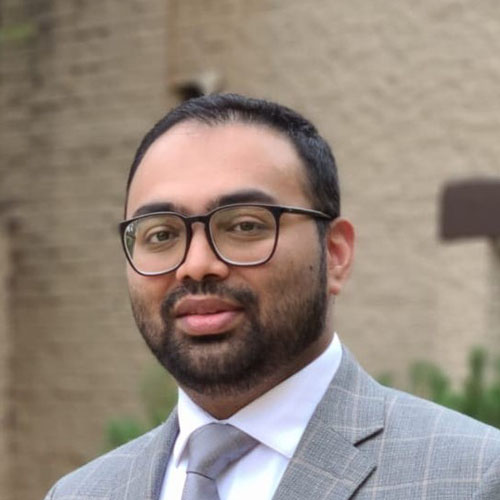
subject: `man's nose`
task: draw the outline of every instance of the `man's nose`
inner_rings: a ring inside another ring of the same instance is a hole
[[[182,281],[187,278],[197,281],[200,281],[207,277],[211,276],[220,279],[226,278],[229,273],[229,266],[218,258],[214,252],[208,240],[202,224],[197,223],[193,225],[191,242],[185,259],[181,266],[175,271],[177,280]]]

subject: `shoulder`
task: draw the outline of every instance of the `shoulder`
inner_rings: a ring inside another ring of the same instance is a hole
[[[349,352],[345,350],[343,357],[344,369],[340,372],[336,385],[348,393],[348,397],[344,397],[346,403],[356,407],[358,414],[363,408],[365,413],[372,413],[378,409],[383,413],[381,417],[384,434],[394,440],[401,439],[410,439],[416,441],[420,439],[430,440],[441,439],[456,441],[462,443],[481,442],[485,448],[492,447],[500,449],[500,430],[473,419],[467,416],[411,394],[381,385],[365,372]],[[333,397],[339,397],[333,393]],[[333,384],[335,389],[335,378]]]
[[[393,389],[383,388],[386,399],[384,432],[380,435],[379,451],[384,461],[391,462],[393,470],[404,464],[399,470],[400,475],[419,476],[425,478],[431,484],[462,482],[463,486],[467,485],[477,494],[479,490],[490,491],[491,486],[498,495],[500,487],[500,430],[439,405]],[[489,494],[483,498],[498,498]]]
[[[330,424],[357,446],[358,450],[371,457],[376,465],[376,470],[365,486],[365,491],[376,492],[384,498],[422,498],[427,494],[433,498],[500,498],[500,430],[449,409],[400,391],[382,386],[366,373],[348,351],[344,351],[342,364],[332,382],[331,389],[324,399],[321,418],[330,418]]]
[[[499,430],[455,411],[404,392],[389,388],[383,386],[382,390],[385,394],[386,406],[385,417],[387,429],[394,438],[410,435],[416,438],[420,437],[428,439],[443,438],[465,442],[470,441],[484,440],[485,446],[489,443],[500,448],[500,434]]]
[[[46,500],[56,499],[96,497],[100,498],[107,495],[128,480],[138,458],[150,453],[150,449],[154,442],[165,429],[165,423],[149,432],[93,460],[63,477],[54,485],[47,495]]]

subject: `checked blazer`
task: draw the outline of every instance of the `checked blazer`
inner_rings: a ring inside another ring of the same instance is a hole
[[[500,431],[440,406],[380,385],[364,372],[348,351],[344,349],[341,365],[311,419],[275,493],[274,500],[373,500],[377,499],[392,500],[500,500]],[[93,461],[63,478],[52,487],[45,500],[158,500],[166,467],[178,432],[177,416],[175,410],[165,423],[147,434]]]

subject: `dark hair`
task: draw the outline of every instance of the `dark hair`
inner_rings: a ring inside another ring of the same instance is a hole
[[[166,114],[144,137],[136,152],[129,174],[127,185],[127,194],[136,171],[146,152],[155,140],[176,124],[186,121],[196,121],[211,126],[233,122],[265,125],[281,133],[290,139],[304,164],[309,183],[308,190],[314,209],[322,211],[334,217],[340,216],[340,198],[337,169],[334,157],[328,144],[319,134],[313,124],[296,112],[284,106],[266,100],[251,98],[235,94],[215,94],[187,100]]]

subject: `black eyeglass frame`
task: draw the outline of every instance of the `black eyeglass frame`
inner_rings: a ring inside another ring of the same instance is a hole
[[[254,203],[238,203],[218,207],[203,215],[186,216],[180,213],[171,211],[165,211],[153,212],[137,216],[120,222],[118,228],[120,233],[122,246],[128,261],[132,268],[139,274],[145,276],[157,276],[170,273],[176,270],[184,263],[190,248],[192,237],[192,224],[198,222],[203,223],[206,237],[211,248],[217,258],[226,264],[239,267],[250,267],[262,265],[266,263],[273,257],[278,243],[280,227],[280,219],[282,214],[293,214],[306,215],[313,218],[331,221],[337,217],[316,210],[297,207],[275,205]],[[237,208],[240,207],[257,207],[267,209],[274,217],[276,226],[273,247],[268,257],[257,262],[245,263],[240,263],[234,262],[222,256],[214,243],[210,228],[210,221],[214,214],[220,211],[231,208]],[[136,221],[149,217],[159,215],[172,215],[178,217],[183,221],[186,228],[186,247],[183,257],[177,265],[165,271],[151,272],[147,272],[141,271],[134,265],[132,257],[127,249],[125,232],[128,226]]]

